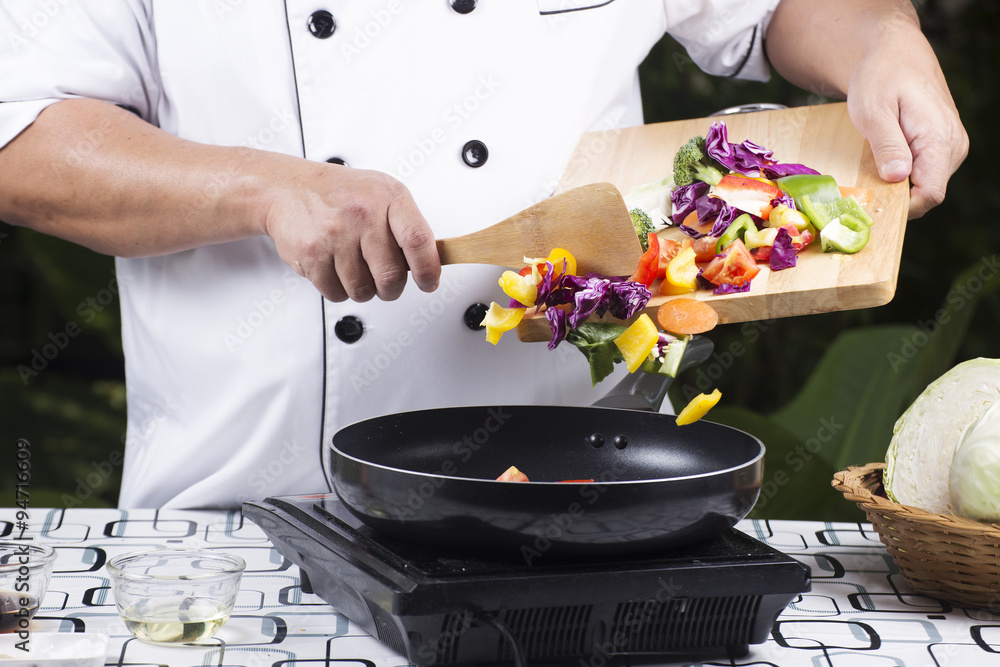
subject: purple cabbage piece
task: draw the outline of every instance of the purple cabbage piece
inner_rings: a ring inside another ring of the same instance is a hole
[[[691,211],[696,210],[697,201],[708,193],[710,186],[709,184],[701,181],[695,181],[688,185],[675,188],[671,193],[671,200],[674,212],[671,218],[675,224],[680,224],[689,215]]]
[[[613,317],[624,320],[630,318],[645,307],[652,295],[649,289],[642,283],[624,280],[619,282],[612,282],[609,288],[607,305],[608,311]]]
[[[770,204],[774,209],[779,205],[783,204],[794,210],[797,210],[794,200],[788,193],[784,192],[779,196],[771,200]]]
[[[698,231],[693,228],[683,224],[682,224],[677,227],[684,234],[693,239],[697,239],[706,236],[706,234]]]
[[[553,287],[544,303],[547,307],[546,315],[555,336],[558,327],[576,328],[591,315],[603,316],[607,312],[620,319],[628,319],[645,307],[651,297],[651,292],[641,283],[633,282],[624,277],[608,277],[593,273],[589,273],[583,277],[568,275],[561,276]],[[563,304],[572,304],[572,309],[563,315],[549,314]],[[565,330],[560,336],[565,337]]]
[[[769,261],[770,268],[774,271],[790,268],[795,266],[797,261],[797,252],[793,246],[791,236],[786,228],[779,228],[777,235],[772,246]]]
[[[582,285],[572,296],[573,309],[568,316],[569,327],[575,328],[593,314],[602,315],[607,309],[607,293],[611,283],[610,279],[595,276],[585,278]]]
[[[562,340],[564,340],[568,331],[567,326],[567,311],[561,308],[551,307],[545,310],[545,315],[552,333],[552,336],[547,345],[549,350],[555,349]]]
[[[731,206],[719,197],[705,197],[699,204],[699,219],[716,219],[709,234],[714,237],[720,237],[732,222],[744,212]],[[702,218],[702,212],[706,214]]]
[[[773,180],[782,177],[795,174],[803,174],[818,175],[821,173],[804,165],[792,163],[767,163],[762,165],[761,170],[765,177]]]
[[[552,263],[547,261],[545,274],[542,276],[542,280],[537,286],[537,294],[535,304],[545,304],[553,288],[553,280],[554,268]],[[565,272],[566,264],[565,258],[560,271]]]
[[[715,160],[732,171],[749,176],[758,176],[762,171],[764,165],[770,162],[773,151],[747,140],[737,145],[728,141],[726,124],[720,122],[714,122],[706,135],[706,152],[710,158]]]
[[[511,298],[508,304],[507,308],[527,308],[526,305],[513,298]]]
[[[713,295],[719,295],[739,293],[750,291],[751,281],[748,280],[740,285],[735,285],[728,283],[724,283],[718,286],[713,289]]]

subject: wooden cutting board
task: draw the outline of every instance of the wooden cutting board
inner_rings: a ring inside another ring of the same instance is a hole
[[[632,187],[671,176],[674,153],[692,136],[706,134],[713,121],[726,122],[729,142],[737,143],[747,139],[772,150],[776,161],[803,164],[834,177],[839,185],[870,188],[874,196],[867,209],[874,222],[868,245],[857,254],[822,253],[817,242],[800,252],[796,267],[772,272],[764,263],[749,292],[717,296],[705,288],[684,297],[702,299],[716,310],[723,324],[880,306],[892,300],[896,284],[909,205],[909,182],[890,183],[880,180],[869,145],[851,123],[845,103],[830,104],[661,123],[586,134],[581,139],[560,182],[559,191],[594,182],[610,181],[626,196]],[[545,317],[529,312],[517,329],[519,339],[529,342],[547,341],[551,337]],[[654,295],[644,311],[654,318],[658,306],[671,297],[660,296],[654,289]],[[661,233],[662,238],[685,238],[679,230],[672,228]]]

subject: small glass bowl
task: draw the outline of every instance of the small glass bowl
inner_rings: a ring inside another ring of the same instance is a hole
[[[213,636],[230,617],[239,589],[240,579],[246,565],[242,557],[210,550],[186,549],[158,549],[117,556],[109,561],[106,568],[111,577],[114,596],[120,616],[134,636],[147,643],[165,645],[198,643]]]
[[[36,613],[47,591],[57,555],[53,547],[24,540],[0,541],[0,632],[10,632],[27,630],[30,620]]]

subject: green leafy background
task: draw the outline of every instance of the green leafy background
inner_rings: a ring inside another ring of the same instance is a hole
[[[941,61],[972,143],[970,156],[950,182],[946,203],[908,226],[896,294],[891,303],[879,308],[722,326],[711,334],[717,350],[709,361],[680,375],[671,392],[675,405],[696,392],[718,386],[724,397],[710,418],[754,433],[767,444],[765,482],[754,514],[759,517],[863,521],[864,515],[829,486],[834,472],[849,465],[882,460],[896,418],[929,382],[958,362],[975,357],[1000,357],[1000,309],[998,257],[1000,190],[993,182],[992,156],[1000,154],[991,121],[998,102],[994,76],[1000,68],[997,1],[929,0],[916,3],[922,24]],[[31,442],[32,506],[112,506],[117,499],[125,418],[124,378],[112,260],[56,239],[0,224],[0,448],[0,461],[12,463],[18,437]],[[672,39],[663,38],[640,69],[647,123],[705,116],[724,107],[753,102],[772,102],[795,106],[833,101],[775,78],[765,84],[717,78],[701,73]],[[43,347],[66,343],[36,376],[20,373]],[[15,503],[12,466],[0,462],[0,507]],[[80,334],[61,339],[68,326],[80,326]]]

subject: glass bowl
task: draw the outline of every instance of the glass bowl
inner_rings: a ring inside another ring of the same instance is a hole
[[[0,541],[0,632],[11,632],[27,630],[31,619],[37,611],[47,591],[56,558],[56,552],[52,547],[25,540]]]
[[[213,636],[229,618],[237,596],[245,562],[241,557],[211,550],[187,549],[157,549],[117,556],[109,561],[106,568],[111,577],[116,606],[123,621],[136,638],[148,643],[162,645],[197,643]]]

